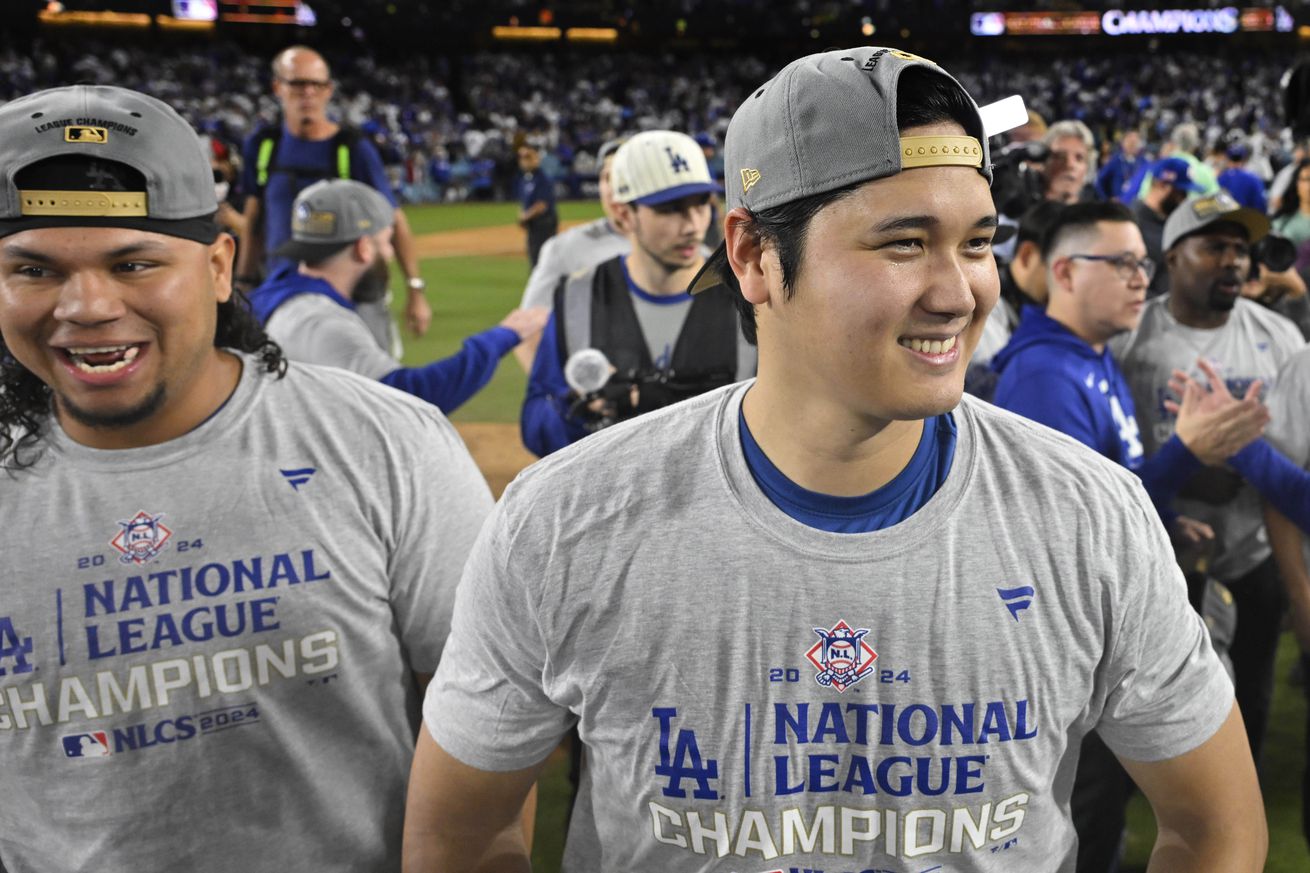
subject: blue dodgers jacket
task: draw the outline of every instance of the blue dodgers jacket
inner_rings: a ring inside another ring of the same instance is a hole
[[[465,339],[459,352],[448,357],[419,366],[397,368],[379,379],[382,383],[414,395],[436,406],[445,414],[449,414],[473,396],[491,380],[501,358],[521,342],[518,334],[509,328],[497,326]],[[298,273],[296,267],[284,266],[273,273],[268,280],[250,295],[251,311],[263,326],[280,305],[300,294],[319,294],[354,312],[353,302],[340,295],[327,281]]]
[[[1170,517],[1169,503],[1188,477],[1202,465],[1174,434],[1150,460],[1145,458],[1131,393],[1108,347],[1099,353],[1038,307],[1026,306],[1011,340],[994,358],[991,365],[1000,374],[993,403],[1068,435],[1138,474],[1161,515]]]

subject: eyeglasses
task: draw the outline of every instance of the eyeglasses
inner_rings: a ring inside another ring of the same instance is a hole
[[[1140,269],[1149,283],[1155,273],[1156,264],[1151,258],[1145,257],[1139,260],[1129,253],[1117,255],[1072,254],[1067,256],[1070,260],[1075,259],[1106,262],[1111,265],[1122,280],[1131,281]]]
[[[330,88],[332,84],[330,80],[290,79],[279,78],[279,81],[293,91],[321,91]]]

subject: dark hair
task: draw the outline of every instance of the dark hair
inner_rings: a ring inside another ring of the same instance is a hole
[[[1125,205],[1117,201],[1091,201],[1071,204],[1060,209],[1053,217],[1042,238],[1041,248],[1043,260],[1049,262],[1051,253],[1063,239],[1080,230],[1091,227],[1100,222],[1124,222],[1133,223],[1132,214]]]
[[[749,229],[761,242],[771,244],[778,255],[785,298],[792,297],[803,258],[807,234],[814,216],[825,207],[848,196],[865,184],[867,179],[842,187],[755,212],[749,211]],[[958,84],[923,67],[912,67],[902,71],[897,88],[897,130],[944,122],[957,122],[971,135],[981,138],[984,134],[978,127],[977,110]],[[733,293],[741,319],[743,335],[753,345],[757,340],[754,306],[742,297],[739,283],[725,257],[718,266],[724,285]]]
[[[1290,183],[1285,190],[1275,217],[1279,217],[1287,215],[1292,215],[1299,211],[1300,205],[1300,198],[1297,189],[1296,181],[1302,170],[1310,166],[1310,158],[1298,161]]]
[[[50,388],[14,358],[0,336],[0,466],[11,460],[14,467],[29,466],[35,458],[24,460],[19,457],[20,450],[34,448],[41,436],[41,429],[50,411],[52,393]],[[214,340],[215,346],[256,354],[266,372],[283,376],[287,368],[287,361],[280,347],[269,338],[250,310],[249,304],[241,292],[235,289],[228,301],[218,304],[217,322]]]

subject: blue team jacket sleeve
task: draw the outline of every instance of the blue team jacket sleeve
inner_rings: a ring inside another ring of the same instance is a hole
[[[360,141],[355,150],[361,165],[358,169],[352,169],[352,175],[384,195],[391,203],[393,207],[400,206],[398,202],[377,149],[370,142]]]
[[[1178,491],[1191,475],[1201,468],[1202,464],[1176,435],[1171,435],[1156,453],[1144,461],[1137,472],[1154,505],[1163,517],[1172,514],[1169,508]]]
[[[569,419],[570,390],[564,377],[560,350],[557,342],[555,318],[553,312],[545,326],[529,377],[527,392],[521,415],[521,434],[524,445],[540,458],[583,438],[587,432],[580,423]]]
[[[1004,370],[996,386],[995,405],[1047,426],[1075,439],[1099,453],[1103,452],[1091,410],[1079,386],[1061,374],[1047,370],[1026,369],[1019,371],[1012,366]]]
[[[444,413],[449,414],[469,399],[490,381],[501,358],[520,342],[518,335],[511,329],[498,326],[465,339],[460,351],[452,356],[420,366],[399,368],[381,377],[381,382],[421,398],[436,406]]]
[[[1310,474],[1291,461],[1263,439],[1257,439],[1231,458],[1228,463],[1248,482],[1253,485],[1265,500],[1302,530],[1310,535]]]

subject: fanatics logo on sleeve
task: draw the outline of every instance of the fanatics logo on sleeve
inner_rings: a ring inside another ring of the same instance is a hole
[[[109,544],[120,552],[120,562],[141,565],[153,560],[162,550],[173,532],[159,521],[163,514],[152,515],[140,510],[131,520],[117,522],[122,528]]]
[[[830,629],[816,628],[812,629],[821,639],[806,652],[806,659],[816,668],[815,682],[824,687],[832,687],[841,693],[873,673],[877,654],[864,639],[870,629],[852,629],[843,619]]]
[[[107,757],[112,754],[109,745],[107,733],[102,731],[73,734],[61,737],[66,758],[94,758]]]

